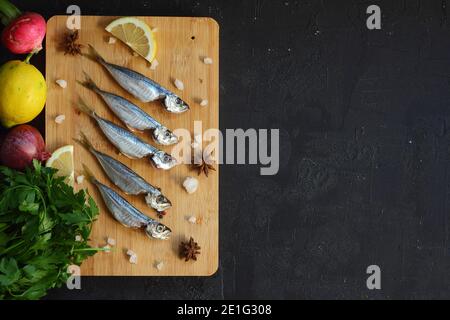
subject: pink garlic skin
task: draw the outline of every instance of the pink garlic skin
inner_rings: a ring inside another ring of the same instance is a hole
[[[46,20],[39,14],[31,12],[26,12],[11,22],[3,31],[1,37],[2,42],[12,53],[19,54],[25,54],[38,51],[42,49],[42,43],[46,33]]]

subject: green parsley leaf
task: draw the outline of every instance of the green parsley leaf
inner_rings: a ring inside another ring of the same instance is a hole
[[[72,187],[66,184],[63,177],[57,177],[55,169],[43,167],[38,161],[33,161],[33,168],[27,168],[24,173],[0,166],[0,299],[38,299],[45,295],[49,289],[62,286],[68,278],[67,267],[73,264],[79,265],[86,259],[96,253],[98,249],[89,246],[88,241],[93,223],[98,215],[99,211],[95,201],[84,191],[75,193]],[[82,241],[75,241],[76,235],[82,235]]]

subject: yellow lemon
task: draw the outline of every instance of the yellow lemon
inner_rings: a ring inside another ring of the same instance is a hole
[[[74,158],[73,154],[74,150],[73,145],[66,145],[54,151],[51,157],[46,161],[46,167],[50,167],[58,170],[57,175],[67,177],[66,180],[67,183],[72,186],[74,185]]]
[[[156,53],[157,47],[153,32],[147,24],[141,20],[133,17],[124,17],[115,20],[108,25],[105,29],[128,46],[137,53],[150,62],[154,60]]]
[[[47,86],[44,78],[42,74],[37,68],[30,64],[19,60],[14,60],[6,63],[0,67],[0,121],[2,125],[8,128],[20,124],[26,123],[34,119],[43,109],[46,101],[47,93]]]

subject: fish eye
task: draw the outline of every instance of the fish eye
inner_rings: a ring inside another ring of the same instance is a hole
[[[158,233],[159,231],[160,233],[164,231],[164,229],[165,229],[163,225],[158,225],[156,229]]]
[[[159,202],[164,202],[165,199],[164,198],[162,195],[158,195],[160,196],[157,196],[156,201]]]
[[[170,156],[168,155],[164,155],[164,159],[163,157],[164,161],[166,161],[167,162],[171,160]]]
[[[167,137],[171,136],[170,135],[170,134],[167,130],[165,133],[166,138]]]
[[[182,102],[182,101],[178,96],[176,99],[176,103],[179,104],[183,103]]]

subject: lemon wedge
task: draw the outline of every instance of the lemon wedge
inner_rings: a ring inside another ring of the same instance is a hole
[[[115,20],[108,25],[105,29],[115,37],[126,44],[135,52],[151,63],[154,60],[157,47],[153,32],[147,24],[141,20],[133,17],[124,17]]]
[[[50,167],[58,170],[57,175],[60,176],[66,176],[67,178],[66,183],[72,186],[74,185],[74,163],[73,152],[74,148],[73,145],[68,145],[60,148],[54,151],[51,157],[46,161],[46,167]]]

